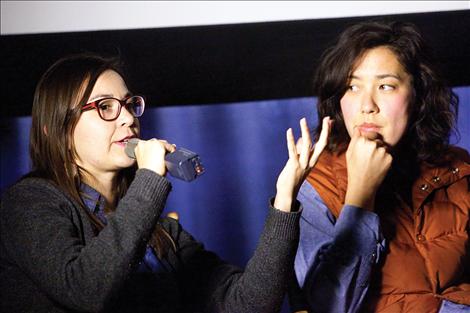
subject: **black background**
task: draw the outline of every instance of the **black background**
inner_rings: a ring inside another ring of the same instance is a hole
[[[1,97],[2,117],[29,115],[35,86],[43,72],[56,60],[68,54],[86,51],[97,52],[106,55],[120,55],[126,66],[129,86],[132,91],[146,95],[149,106],[159,106],[219,103],[266,99],[274,99],[309,96],[313,95],[311,84],[316,63],[324,49],[333,43],[340,32],[350,25],[365,20],[399,20],[415,23],[439,56],[444,76],[452,86],[470,85],[470,10],[394,15],[375,17],[360,17],[206,26],[61,33],[22,35],[5,35],[0,37],[1,51],[0,65],[2,93]]]

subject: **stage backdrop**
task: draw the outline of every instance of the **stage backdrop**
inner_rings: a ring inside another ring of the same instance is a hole
[[[205,174],[190,183],[179,181],[169,176],[173,184],[173,190],[168,200],[167,211],[177,211],[184,227],[206,244],[207,248],[214,250],[224,258],[239,265],[244,265],[254,250],[266,216],[269,198],[274,196],[276,179],[287,158],[285,139],[285,130],[289,127],[293,127],[297,137],[299,133],[298,119],[306,117],[312,128],[317,125],[316,112],[316,99],[311,97],[289,99],[209,105],[151,108],[142,117],[142,138],[164,138],[171,142],[199,153],[206,169]],[[9,133],[2,133],[0,149],[1,159],[1,186],[2,190],[29,170],[28,141],[31,117],[17,117],[1,120]],[[470,87],[454,88],[460,98],[460,111],[458,127],[460,131],[460,143],[455,137],[451,140],[470,151],[470,125],[467,120],[470,115]]]

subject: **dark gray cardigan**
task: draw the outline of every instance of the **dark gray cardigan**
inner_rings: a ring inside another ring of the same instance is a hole
[[[171,187],[167,179],[147,170],[139,170],[127,193],[108,220],[108,224],[96,237],[87,217],[80,207],[50,182],[37,178],[25,178],[7,191],[1,199],[0,210],[0,312],[73,312],[77,311],[96,312],[250,312],[255,313],[279,311],[291,271],[298,241],[298,229],[299,213],[284,213],[271,207],[257,249],[243,272],[240,268],[226,263],[196,241],[174,219],[159,219]],[[137,273],[134,268],[142,258],[148,238],[158,220],[176,243],[176,252],[171,252],[166,259],[172,270],[161,273]]]

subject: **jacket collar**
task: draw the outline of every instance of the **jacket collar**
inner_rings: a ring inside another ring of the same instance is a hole
[[[466,150],[456,147],[451,147],[448,153],[445,166],[433,166],[426,164],[420,165],[420,172],[417,178],[412,185],[412,200],[413,210],[417,209],[422,206],[427,197],[435,190],[450,185],[463,178],[470,175],[470,156]],[[347,187],[347,170],[345,153],[337,154],[326,151],[324,151],[315,166],[309,174],[307,180],[318,192],[325,203],[334,215],[338,217],[341,209],[344,204]]]

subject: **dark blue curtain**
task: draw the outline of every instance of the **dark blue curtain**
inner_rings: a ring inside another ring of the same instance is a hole
[[[207,172],[190,184],[170,178],[173,184],[173,191],[168,200],[167,211],[178,211],[182,225],[199,240],[205,243],[206,248],[216,251],[221,257],[233,263],[244,266],[254,250],[266,216],[269,198],[274,196],[276,179],[287,158],[285,130],[293,126],[296,136],[300,135],[298,122],[301,117],[306,117],[312,129],[317,125],[315,98],[294,98],[296,99],[275,100],[225,104],[154,108],[147,111],[141,119],[143,138],[164,138],[171,142],[199,153]],[[29,170],[28,144],[29,140],[30,117],[2,119],[2,128],[7,130],[1,134],[1,185],[2,191]],[[470,115],[470,87],[454,88],[460,99],[460,108],[458,126],[460,133],[460,143],[454,135],[451,142],[470,150],[470,124],[466,121]]]

